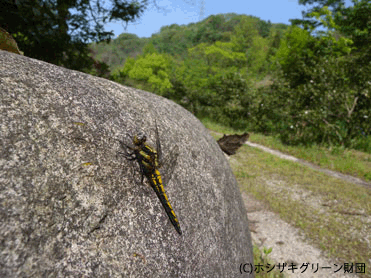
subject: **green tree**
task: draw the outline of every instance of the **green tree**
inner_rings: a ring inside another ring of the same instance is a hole
[[[177,66],[173,68],[171,80],[173,85],[175,84],[178,89],[179,87],[184,94],[183,95],[179,95],[172,90],[172,95],[174,95],[181,105],[194,114],[199,115],[203,108],[207,104],[210,99],[208,99],[206,90],[209,80],[209,76],[210,66],[208,66],[204,60],[189,56],[187,58],[180,62],[179,61]]]
[[[131,79],[145,82],[150,85],[152,90],[156,93],[162,94],[168,89],[172,87],[170,80],[169,74],[170,70],[171,57],[167,55],[163,54],[153,53],[147,53],[146,55],[140,56],[136,61],[132,58],[128,58],[123,69],[119,72],[121,77],[128,77]]]
[[[335,15],[334,21],[337,26],[339,31],[346,36],[350,38],[353,42],[354,52],[361,55],[357,62],[363,64],[371,61],[371,4],[369,0],[353,0],[354,5],[348,8],[342,7]]]
[[[200,44],[195,47],[189,49],[189,55],[195,59],[201,59],[206,62],[209,67],[208,71],[211,72],[212,69],[216,68],[236,66],[238,67],[243,66],[246,62],[246,56],[244,53],[238,52],[233,51],[233,43],[221,42],[218,41],[210,45],[203,43]]]
[[[113,20],[134,21],[144,10],[147,0],[130,2],[118,0],[113,0],[112,4],[110,8],[105,8],[99,0],[94,2],[87,0],[82,1],[72,0],[68,1],[54,0],[21,0],[17,1],[9,0],[4,0],[0,2],[0,25],[14,36],[20,48],[24,50],[24,55],[41,60],[73,69],[82,70],[88,70],[94,65],[94,61],[89,57],[88,43],[93,42],[109,41],[113,34],[113,32],[104,31],[104,24]]]
[[[293,26],[285,35],[280,44],[275,57],[281,68],[274,83],[269,89],[263,88],[261,93],[261,104],[267,104],[271,111],[267,111],[256,109],[256,113],[260,115],[260,119],[265,119],[265,123],[278,123],[281,139],[288,143],[299,143],[342,144],[346,146],[353,146],[360,137],[371,134],[369,122],[371,102],[371,83],[369,79],[371,72],[371,64],[369,59],[368,46],[356,41],[357,33],[367,39],[368,32],[367,25],[351,21],[346,23],[351,27],[347,28],[339,18],[352,18],[353,15],[358,14],[365,20],[369,18],[369,6],[363,1],[354,1],[355,6],[346,9],[341,5],[341,1],[328,1],[328,5],[332,4],[332,10],[327,6],[320,6],[306,13],[308,19],[314,21],[313,25],[308,24],[306,30]],[[327,28],[326,31],[318,31],[315,37],[311,35],[316,25],[321,25]],[[270,124],[265,124],[262,128],[269,128]],[[311,1],[319,3],[324,1]],[[304,26],[308,22],[304,21]]]
[[[306,26],[311,32],[318,26],[323,26],[331,30],[338,30],[338,35],[342,35],[352,40],[354,49],[358,52],[362,51],[366,52],[370,50],[371,34],[371,26],[369,23],[371,19],[371,4],[369,0],[352,0],[354,6],[345,7],[345,0],[300,0],[299,3],[304,5],[309,4],[315,5],[314,7],[303,13],[304,20],[295,19],[290,21],[295,24]]]
[[[280,45],[282,35],[280,31],[276,31],[272,33],[270,37],[269,48],[268,52],[267,57],[270,60],[271,57],[275,55]]]
[[[194,38],[194,43],[198,43],[207,42],[207,43],[219,41],[223,38],[223,31],[222,27],[225,20],[223,16],[221,15],[212,15],[207,18],[208,19],[203,20],[200,27],[196,30],[196,34]]]
[[[231,41],[234,45],[234,51],[239,52],[246,52],[248,48],[250,48],[252,44],[253,38],[258,35],[258,31],[257,27],[259,20],[258,18],[250,17],[244,17],[239,23],[239,24],[235,26],[234,33],[232,34]]]
[[[93,59],[108,64],[110,69],[112,79],[114,74],[116,82],[120,82],[121,78],[117,79],[119,70],[121,70],[126,61],[127,57],[136,57],[142,53],[143,46],[147,43],[147,38],[140,38],[134,34],[123,33],[109,44],[103,43],[93,43],[89,45],[89,48]]]
[[[295,87],[296,86],[308,82],[310,78],[306,73],[304,68],[312,66],[315,62],[315,58],[316,59],[314,46],[315,42],[315,38],[312,37],[309,32],[298,27],[293,26],[287,30],[284,37],[281,41],[280,46],[273,61],[279,63],[285,75],[287,80],[289,80],[291,86]]]
[[[267,65],[267,57],[269,48],[269,44],[268,40],[260,36],[257,36],[253,38],[251,47],[248,49],[247,54],[247,64],[248,70],[250,74],[258,74],[263,73]]]
[[[244,120],[246,125],[248,106],[247,90],[248,86],[245,79],[240,73],[241,69],[246,68],[246,54],[233,51],[233,43],[221,42],[218,41],[212,44],[201,43],[195,47],[189,49],[187,58],[172,71],[172,84],[183,93],[182,97],[172,90],[169,94],[175,96],[178,102],[198,116],[207,116],[228,125],[231,124],[235,127]]]
[[[296,26],[293,26],[286,31],[283,41],[281,40],[280,46],[276,53],[274,61],[278,62],[281,66],[283,71],[286,75],[292,87],[306,83],[310,80],[310,76],[307,73],[306,67],[311,67],[317,63],[318,59],[329,56],[341,57],[350,53],[352,41],[342,37],[336,39],[334,35],[334,31],[330,30],[322,33],[316,37],[312,36],[310,32]],[[326,15],[326,18],[331,17],[331,12],[325,8],[321,13],[313,13],[312,17]],[[329,26],[336,27],[332,22],[328,22]]]
[[[353,42],[352,40],[340,35],[342,34],[336,31],[340,30],[340,26],[336,24],[332,13],[326,5],[316,11],[308,14],[308,16],[314,17],[321,22],[323,26],[327,28],[327,31],[318,32],[320,39],[320,43],[330,50],[327,53],[334,54],[338,57],[350,53]]]
[[[306,30],[311,32],[315,29],[320,26],[323,26],[323,22],[317,20],[313,18],[312,14],[313,12],[317,12],[322,8],[326,6],[330,8],[333,11],[337,11],[343,7],[344,7],[345,0],[299,0],[299,4],[304,5],[311,5],[313,6],[307,10],[309,11],[304,11],[303,10],[302,15],[304,19],[291,19],[290,22],[294,25],[300,25]]]
[[[213,119],[226,125],[232,126],[234,128],[245,128],[249,125],[250,115],[250,105],[252,101],[251,94],[249,94],[251,87],[248,82],[241,73],[240,73],[233,68],[229,68],[221,71],[209,79],[207,87],[209,93],[207,95],[209,111],[208,112],[208,116],[212,117]]]
[[[120,83],[124,83],[126,78],[129,76],[129,73],[135,65],[136,61],[134,58],[130,57],[128,57],[125,62],[124,67],[120,68],[116,68],[112,73],[112,79]]]
[[[280,114],[283,127],[280,133],[283,140],[290,143],[308,143],[343,144],[350,147],[354,138],[359,138],[362,132],[366,135],[371,133],[371,128],[368,120],[371,116],[370,103],[371,82],[365,82],[362,86],[358,86],[351,77],[358,72],[352,66],[353,62],[348,57],[342,58],[337,58],[333,56],[328,57],[319,59],[316,64],[307,69],[307,75],[311,76],[310,81],[293,88],[284,85],[275,92],[276,98],[280,97],[285,99],[285,106]],[[368,75],[371,73],[371,67],[361,69]],[[368,107],[364,104],[368,103]]]
[[[158,53],[152,42],[149,43],[144,46],[142,51],[143,55],[143,56],[147,56],[145,55],[156,53],[156,54]]]
[[[267,22],[263,20],[259,20],[257,24],[257,28],[260,36],[264,38],[266,38],[268,37],[270,33],[270,29],[272,25],[272,24],[269,19],[268,22]]]

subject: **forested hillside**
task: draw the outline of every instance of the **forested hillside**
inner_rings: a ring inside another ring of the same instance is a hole
[[[162,27],[159,33],[155,34],[150,38],[139,38],[132,34],[122,34],[109,45],[91,45],[97,59],[110,65],[112,79],[120,83],[150,91],[174,100],[199,117],[208,119],[239,129],[279,135],[282,141],[289,144],[302,144],[339,145],[355,148],[371,152],[371,100],[370,96],[371,82],[371,32],[371,4],[367,1],[357,1],[353,7],[346,8],[341,5],[331,7],[319,6],[308,11],[304,20],[293,20],[293,25],[273,24],[252,16],[232,14],[213,15],[200,22],[180,26],[175,24]],[[322,26],[324,31],[318,31],[317,26]]]

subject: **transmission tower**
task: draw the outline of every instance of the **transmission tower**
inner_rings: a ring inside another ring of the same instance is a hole
[[[199,19],[201,21],[203,19],[205,10],[205,0],[201,0],[200,6],[200,10]]]

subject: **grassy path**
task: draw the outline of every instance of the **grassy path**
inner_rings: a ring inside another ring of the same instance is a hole
[[[307,243],[321,251],[324,257],[339,264],[350,263],[364,263],[366,267],[366,274],[358,274],[358,277],[371,277],[371,187],[357,184],[349,181],[333,177],[292,160],[283,159],[254,147],[244,145],[234,156],[230,157],[230,163],[238,181],[242,193],[262,204],[266,209],[266,214],[271,211],[287,224],[298,229]],[[357,154],[363,158],[358,161],[357,169],[366,169],[369,163],[367,154]],[[282,250],[277,246],[265,246],[263,242],[263,251],[273,247],[269,257],[273,257],[275,250]],[[343,159],[344,154],[329,153],[333,160]],[[292,253],[292,260],[301,263],[299,255]],[[280,277],[278,273],[270,273],[270,276],[257,275],[257,277]],[[284,227],[270,227],[272,231],[279,231]],[[303,253],[305,249],[299,247],[291,249]],[[321,277],[336,277],[318,273]],[[329,165],[336,165],[329,160]],[[369,176],[366,170],[364,177]],[[319,151],[312,149],[312,153]],[[309,163],[302,159],[305,163]]]

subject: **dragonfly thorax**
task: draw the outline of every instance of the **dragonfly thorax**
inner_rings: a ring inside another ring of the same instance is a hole
[[[133,138],[133,143],[137,146],[139,146],[145,143],[146,141],[146,136],[143,132],[139,132],[136,136],[135,134]]]

